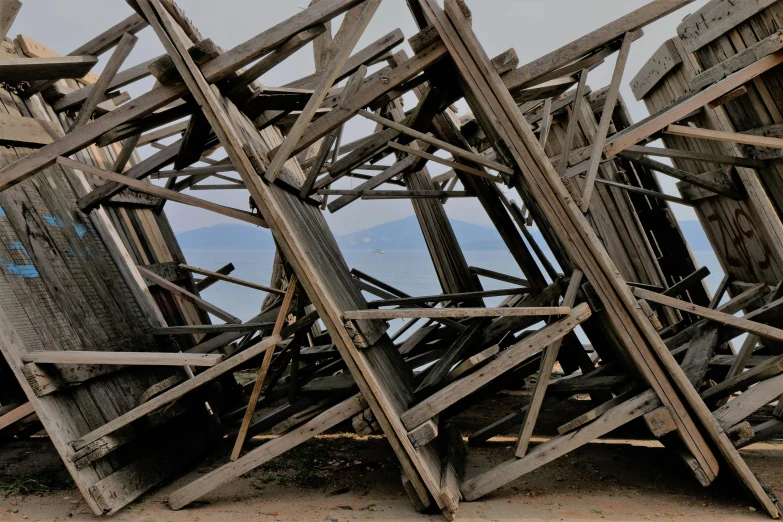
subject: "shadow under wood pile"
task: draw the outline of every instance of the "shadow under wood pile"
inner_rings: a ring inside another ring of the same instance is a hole
[[[472,12],[461,0],[407,0],[420,32],[408,39],[413,53],[395,49],[405,40],[399,29],[358,50],[357,45],[382,0],[322,0],[229,51],[202,35],[173,0],[127,0],[136,13],[64,57],[23,36],[2,43],[0,139],[6,145],[0,172],[0,258],[0,348],[28,403],[14,383],[0,384],[0,430],[36,413],[96,515],[115,512],[223,438],[227,463],[172,493],[168,503],[177,510],[313,437],[348,421],[362,435],[382,430],[400,462],[404,484],[415,505],[455,517],[460,500],[474,500],[630,422],[677,454],[699,483],[708,487],[721,471],[736,478],[771,517],[779,517],[777,497],[747,466],[737,448],[778,433],[781,420],[750,427],[747,418],[783,394],[780,269],[783,227],[766,192],[777,186],[770,175],[761,184],[755,170],[771,165],[737,147],[718,151],[690,145],[706,138],[697,127],[675,125],[688,119],[728,132],[733,112],[722,109],[772,79],[780,50],[725,60],[708,80],[693,74],[693,60],[678,39],[668,43],[634,81],[634,92],[659,114],[634,125],[619,94],[631,45],[648,25],[692,1],[657,0],[521,68],[513,48],[490,60],[471,29]],[[359,200],[410,199],[443,293],[412,297],[375,274],[349,269],[323,216]],[[232,265],[210,270],[187,265],[162,211],[169,199],[270,229],[278,246],[271,288],[231,277]],[[475,198],[502,237],[523,278],[468,265],[448,219],[444,205],[455,198]],[[712,297],[669,204],[694,206],[728,276]],[[528,378],[536,379],[532,398],[518,410],[469,435],[458,433],[450,420],[477,403],[490,410],[498,391],[520,389]],[[246,323],[199,297],[199,291],[219,281],[267,292],[261,313]],[[519,430],[513,458],[476,476],[464,476],[465,436],[475,446],[511,429]],[[556,437],[531,445],[539,415],[576,395],[589,395],[594,408],[561,425]],[[314,50],[315,71],[283,87],[263,86],[263,75],[308,43]],[[148,25],[166,50],[162,57],[123,69],[138,33]],[[229,208],[182,191],[248,190],[251,209]],[[746,4],[713,1],[696,16],[731,14],[753,20]],[[375,133],[344,144],[343,127],[355,117],[373,121]],[[610,58],[616,66],[607,88],[591,92],[588,73]],[[130,101],[120,88],[151,75],[158,81],[152,90]],[[663,193],[656,172],[680,179],[682,198]],[[0,20],[12,21],[20,2],[0,0]],[[258,448],[242,451],[248,436],[275,434]],[[112,52],[100,76],[90,72],[99,55]],[[774,97],[758,94],[773,119]],[[471,112],[457,115],[454,103],[465,99]],[[357,188],[339,189],[348,177],[361,180]],[[407,319],[402,328],[389,332],[391,319]],[[736,354],[731,341],[751,333]],[[663,130],[666,149],[650,147]],[[546,245],[535,242],[532,225],[542,232]],[[452,169],[431,175],[427,163]],[[651,158],[674,157],[675,168]],[[209,157],[220,148],[228,155],[223,161]],[[486,306],[487,298],[503,298],[500,306]],[[740,144],[761,138],[745,133]]]

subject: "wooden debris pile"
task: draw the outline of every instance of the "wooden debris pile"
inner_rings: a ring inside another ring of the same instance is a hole
[[[453,518],[461,500],[474,500],[631,422],[675,452],[698,482],[708,487],[720,472],[735,477],[770,516],[779,517],[777,498],[749,469],[737,448],[780,432],[781,407],[760,427],[747,419],[783,394],[781,307],[783,236],[775,190],[778,141],[777,67],[782,60],[776,1],[740,3],[716,0],[684,22],[680,39],[669,41],[634,81],[634,90],[657,114],[634,125],[619,93],[631,47],[645,26],[691,3],[687,0],[657,0],[531,63],[520,66],[513,49],[490,59],[470,27],[474,14],[463,0],[407,0],[420,31],[408,39],[412,53],[395,49],[405,41],[399,29],[356,49],[382,0],[322,0],[228,51],[203,35],[172,0],[127,0],[136,13],[64,57],[23,36],[4,40],[0,57],[0,140],[4,145],[0,175],[0,348],[5,360],[0,385],[0,429],[32,414],[42,424],[96,515],[115,512],[223,440],[227,463],[173,492],[168,502],[176,510],[331,428],[349,421],[362,435],[381,429],[398,458],[409,495],[417,504]],[[359,200],[410,199],[443,293],[413,297],[375,275],[349,268],[323,216]],[[170,200],[270,229],[278,247],[271,288],[231,277],[232,265],[207,270],[187,264],[162,210]],[[449,199],[474,197],[501,235],[523,278],[469,265],[444,210]],[[712,297],[669,204],[691,205],[699,216],[727,275],[718,293]],[[537,373],[531,398],[516,411],[473,433],[458,433],[453,420],[476,404],[490,410],[498,392],[518,389]],[[203,299],[198,292],[219,281],[268,292],[260,314],[245,322]],[[464,475],[465,435],[473,446],[512,429],[518,432],[513,458],[473,476]],[[590,396],[590,407],[543,443],[530,444],[540,414],[577,395]],[[285,86],[264,86],[264,74],[312,42],[317,70]],[[157,58],[125,69],[122,65],[147,25],[166,50]],[[250,210],[230,208],[182,191],[248,190]],[[616,61],[611,85],[593,92],[587,83],[590,71],[610,58]],[[345,144],[342,129],[356,117],[374,122],[375,133]],[[121,88],[152,75],[157,81],[150,91],[132,100]],[[3,38],[21,3],[0,0]],[[663,193],[656,172],[681,180],[681,197]],[[245,452],[247,438],[270,433],[277,436]],[[112,51],[100,76],[90,72],[99,57]],[[255,379],[240,386],[234,374],[250,368]],[[750,333],[735,356],[731,340]],[[471,112],[459,115],[454,105],[464,100]],[[432,175],[427,164],[450,168]],[[490,279],[508,287],[484,289]],[[662,135],[667,149],[650,145]],[[651,158],[672,157],[674,167]],[[389,332],[393,319],[408,321]]]

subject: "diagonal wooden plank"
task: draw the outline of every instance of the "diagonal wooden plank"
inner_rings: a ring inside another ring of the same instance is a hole
[[[295,147],[336,80],[340,74],[356,44],[374,15],[382,0],[367,0],[364,9],[352,28],[350,35],[345,41],[327,70],[321,79],[313,94],[284,141],[274,154],[264,176],[270,183],[276,179],[280,170],[294,152]]]
[[[550,381],[554,365],[558,357],[562,342],[562,338],[546,348],[542,358],[537,381],[518,437],[515,448],[515,454],[517,458],[523,458],[527,451],[539,413],[544,401],[546,389]],[[576,269],[572,274],[569,284],[563,299],[563,306],[571,307],[575,305],[577,297],[583,277],[583,273]]]

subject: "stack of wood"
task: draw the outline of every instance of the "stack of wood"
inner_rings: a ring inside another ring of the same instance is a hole
[[[731,118],[748,111],[722,108],[755,97],[775,124],[774,69],[783,59],[771,36],[749,29],[761,42],[746,48],[697,76],[694,64],[711,60],[718,51],[689,53],[727,38],[710,23],[707,37],[696,18],[755,20],[750,4],[777,13],[778,2],[713,2],[683,24],[684,41],[670,41],[633,81],[636,95],[659,113],[634,125],[619,93],[632,44],[645,26],[689,4],[692,0],[657,0],[525,66],[511,49],[490,60],[470,27],[474,14],[462,0],[406,0],[420,31],[408,40],[412,53],[395,49],[405,40],[399,29],[356,49],[382,0],[318,0],[291,18],[227,51],[202,34],[172,0],[127,0],[136,13],[64,57],[23,36],[2,43],[0,139],[6,146],[0,171],[0,349],[17,382],[0,383],[0,428],[36,414],[96,515],[115,512],[223,439],[226,463],[171,494],[169,504],[176,510],[343,422],[363,435],[382,430],[400,462],[404,484],[415,503],[453,518],[461,500],[474,500],[631,422],[680,456],[697,481],[708,487],[721,471],[736,478],[771,517],[780,516],[775,494],[754,476],[737,449],[775,435],[783,425],[783,407],[765,424],[751,427],[747,418],[783,394],[782,316],[783,230],[771,192],[776,180],[755,173],[773,165],[738,146],[725,150],[699,149],[703,139],[726,141]],[[349,268],[323,216],[359,200],[410,199],[443,292],[437,295],[411,296],[377,275]],[[270,229],[279,248],[269,287],[230,277],[233,265],[211,270],[187,265],[164,215],[168,199]],[[445,211],[449,199],[475,198],[506,244],[523,277],[468,265]],[[711,295],[669,204],[691,205],[700,217],[727,274],[719,292]],[[499,391],[520,389],[528,378],[534,392],[518,410],[469,435],[455,430],[454,418],[478,403],[490,408]],[[261,312],[246,323],[202,298],[198,292],[219,281],[267,292]],[[518,432],[513,457],[492,469],[466,477],[464,435],[475,446],[511,429]],[[576,395],[589,397],[592,405],[543,443],[530,443],[541,415]],[[264,86],[264,74],[312,42],[316,70],[285,86]],[[148,25],[167,52],[157,59],[122,69],[139,33]],[[182,191],[247,190],[250,209],[229,208]],[[593,92],[587,82],[590,71],[611,58],[616,62],[611,85]],[[376,123],[375,133],[344,144],[343,127],[357,117]],[[121,88],[151,75],[157,80],[152,90],[130,101]],[[0,0],[0,36],[5,37],[20,2]],[[744,145],[782,148],[760,136],[765,130],[730,136]],[[680,179],[682,198],[663,193],[656,172]],[[260,433],[275,436],[247,452],[245,442]],[[89,72],[101,54],[113,51],[100,75]],[[254,378],[240,385],[236,374],[250,368]],[[731,340],[750,333],[736,355]],[[456,114],[458,101],[465,100],[471,113]],[[649,146],[662,133],[667,149]],[[530,227],[539,229],[546,244],[538,244]],[[427,164],[450,168],[434,176]],[[672,157],[674,168],[650,157]],[[346,179],[361,181],[356,188],[344,189]],[[408,320],[391,332],[392,319]],[[334,33],[330,21],[343,16]]]

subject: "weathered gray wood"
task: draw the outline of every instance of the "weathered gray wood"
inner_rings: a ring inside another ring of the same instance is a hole
[[[725,429],[727,429],[741,422],[765,405],[777,399],[783,392],[783,373],[757,384],[720,408],[713,412],[716,421]]]
[[[343,315],[346,320],[396,319],[417,318],[462,318],[485,317],[539,317],[559,315],[566,315],[571,313],[571,308],[566,306],[559,307],[538,307],[534,308],[524,307],[500,308],[471,308],[437,309],[433,308],[421,309],[366,310],[345,311]]]
[[[689,16],[678,26],[677,31],[687,52],[692,53],[725,34],[738,25],[760,11],[776,2],[778,0],[742,0],[738,2],[733,0],[715,0],[709,2],[698,11]]]
[[[554,367],[559,355],[562,338],[545,348],[540,367],[537,381],[518,437],[514,451],[517,458],[523,458],[527,452],[537,419],[544,401],[546,390],[549,384]],[[576,269],[572,274],[562,302],[564,306],[574,307],[583,278],[583,273]]]
[[[83,351],[52,351],[48,352],[31,352],[22,357],[23,361],[28,363],[45,364],[110,365],[170,366],[203,366],[212,367],[222,362],[224,356],[220,355],[173,353],[130,352]]]
[[[682,59],[673,41],[669,39],[661,46],[636,75],[631,82],[631,89],[637,101],[642,100],[661,80],[682,63]]]
[[[119,41],[115,50],[110,59],[107,63],[98,80],[80,108],[78,116],[70,128],[69,132],[79,128],[87,123],[112,82],[123,63],[133,49],[139,38],[126,32]]]
[[[745,167],[757,169],[762,168],[767,164],[764,161],[738,157],[711,154],[697,151],[693,151],[635,145],[635,146],[628,147],[627,151],[646,155],[672,158],[677,159],[691,159],[719,165],[729,165]]]
[[[3,41],[7,35],[16,17],[22,6],[21,2],[17,0],[3,0],[0,4],[0,41]]]
[[[169,498],[169,505],[176,510],[181,509],[216,488],[256,468],[302,443],[366,409],[366,404],[359,394],[322,413],[296,429],[282,436],[278,437],[255,449],[236,461],[225,465],[201,477],[193,482],[171,494]]]
[[[7,114],[0,114],[0,143],[13,143],[29,145],[47,145],[59,137],[51,124],[46,121],[33,118]]]
[[[80,78],[87,74],[97,62],[97,58],[90,56],[69,56],[67,57],[43,58],[1,58],[0,63],[0,76],[6,82],[53,80],[68,78]]]
[[[466,481],[461,485],[461,490],[466,500],[475,500],[515,479],[548,463],[601,436],[655,409],[660,403],[654,392],[648,391],[609,410],[589,424],[574,432],[551,439],[535,447],[522,459],[512,459],[488,471]]]
[[[621,38],[624,34],[641,28],[691,3],[694,0],[655,0],[631,13],[612,22],[607,25],[521,67],[509,74],[509,78],[506,82],[511,92],[523,88],[534,80],[543,75],[566,65]]]
[[[262,353],[270,346],[278,344],[283,339],[279,335],[267,338],[237,355],[207,370],[154,398],[140,406],[116,418],[93,431],[82,436],[71,443],[75,450],[79,450],[98,439],[115,431],[145,416],[159,408],[181,397],[195,389],[234,369]]]
[[[149,281],[167,290],[176,294],[184,299],[222,319],[229,323],[239,324],[243,321],[234,316],[181,287],[161,277],[142,266],[137,266],[143,277]]]
[[[419,403],[401,415],[401,421],[410,431],[467,395],[490,382],[495,378],[512,369],[540,351],[546,346],[563,337],[591,316],[589,305],[581,304],[573,309],[567,317],[551,325],[528,337],[506,350],[479,373],[471,374],[456,381]]]
[[[775,53],[783,49],[783,31],[778,31],[765,39],[732,56],[726,60],[703,72],[692,79],[690,83],[690,89],[695,92],[703,89],[750,65],[767,56]]]

